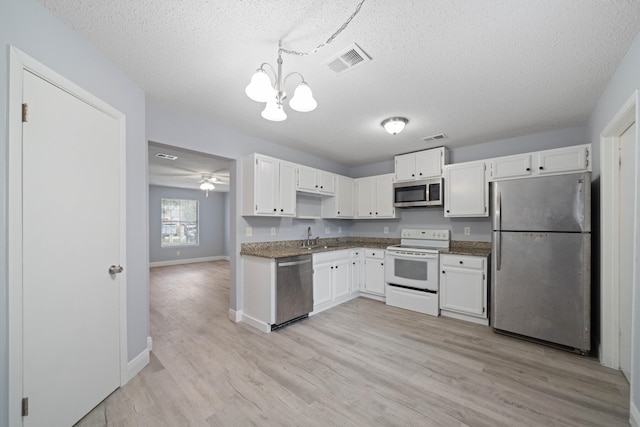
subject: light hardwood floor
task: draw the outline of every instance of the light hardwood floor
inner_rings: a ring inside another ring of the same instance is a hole
[[[81,421],[78,426],[435,426],[628,426],[629,385],[618,371],[601,367],[597,360],[492,333],[490,328],[442,317],[436,318],[392,307],[364,298],[357,299],[267,335],[245,325],[232,323],[227,317],[229,297],[229,264],[225,260],[197,264],[152,268],[150,274],[152,351],[150,364],[128,384],[112,394]]]

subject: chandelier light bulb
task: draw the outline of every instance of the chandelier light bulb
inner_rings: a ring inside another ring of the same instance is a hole
[[[272,121],[282,121],[286,120],[287,116],[281,104],[274,100],[266,103],[265,108],[261,114],[263,118]]]
[[[289,103],[290,107],[295,110],[301,112],[309,112],[314,110],[317,106],[317,102],[313,97],[312,92],[306,82],[302,82],[295,88],[294,95]]]
[[[271,80],[267,74],[263,69],[258,69],[253,75],[249,84],[245,90],[246,95],[251,99],[258,102],[268,102],[275,97],[275,91],[271,84]]]

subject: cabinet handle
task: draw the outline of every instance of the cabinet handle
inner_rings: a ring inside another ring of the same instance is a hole
[[[374,213],[370,212],[370,216],[371,215]]]
[[[545,168],[542,166],[540,166],[539,169],[542,170]]]
[[[374,213],[377,215],[378,215],[378,212]]]
[[[323,189],[323,186],[320,186],[321,189]]]
[[[334,269],[334,267],[332,266],[329,268]]]
[[[421,176],[424,174],[420,173],[418,174]]]
[[[285,210],[281,209],[281,213],[282,212]]]
[[[385,263],[381,262],[381,265],[384,266],[384,264]]]
[[[318,188],[318,185],[315,185],[315,188]]]
[[[415,174],[410,175],[413,177],[415,177]]]
[[[277,212],[277,209],[275,208],[272,210],[275,212]]]
[[[450,213],[450,210],[446,210],[447,213]]]
[[[532,168],[528,167],[527,166],[526,171],[530,171],[531,169]]]
[[[463,264],[463,263],[462,259],[460,262],[459,260],[459,264]]]
[[[442,273],[443,274],[447,273],[443,270]]]
[[[340,211],[336,212],[339,214],[340,214]]]

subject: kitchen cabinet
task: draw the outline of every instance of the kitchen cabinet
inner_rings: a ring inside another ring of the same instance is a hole
[[[247,216],[296,216],[295,164],[259,154],[252,154],[244,158],[243,163],[243,186],[244,184],[242,215]]]
[[[442,176],[444,165],[448,163],[448,150],[444,147],[441,147],[433,149],[421,151],[395,156],[395,181],[409,181]]]
[[[351,286],[350,250],[341,250],[337,251],[313,254],[313,263],[314,313],[330,308],[356,296],[351,294]]]
[[[297,173],[296,190],[298,191],[316,194],[327,195],[333,195],[335,192],[335,175],[331,173],[324,171],[304,166],[297,166]]]
[[[362,280],[361,280],[364,275],[362,272],[362,268],[364,264],[364,253],[362,249],[353,249],[350,251],[351,273],[351,288],[350,290],[352,293],[360,291],[362,284]]]
[[[536,170],[538,174],[543,175],[562,173],[566,173],[581,172],[590,170],[588,157],[589,153],[588,145],[569,147],[538,152],[534,155]]]
[[[355,180],[356,188],[356,217],[362,219],[385,218],[396,218],[396,211],[393,205],[393,184],[394,174],[385,174],[383,175],[374,176],[363,178],[359,178]]]
[[[353,218],[354,214],[354,180],[348,177],[337,175],[335,177],[335,197],[326,197],[322,199],[322,212],[321,216],[324,218]]]
[[[242,264],[244,281],[244,286],[242,306],[242,321],[264,332],[271,332],[271,324],[275,324],[275,312],[276,264],[275,259],[250,256],[242,256],[241,260]]]
[[[502,157],[486,160],[490,165],[489,181],[495,181],[504,179],[523,178],[535,176],[559,174],[591,171],[589,158],[590,144],[562,148]]]
[[[474,256],[447,254],[440,254],[440,289],[439,294],[441,315],[452,317],[481,324],[488,325],[487,292],[487,272],[488,258]]]
[[[475,161],[450,165],[446,165],[444,170],[445,172],[444,184],[445,188],[444,203],[444,217],[488,217],[488,185],[486,177],[486,166],[484,161]]]
[[[385,292],[384,269],[384,264],[385,250],[381,249],[365,249],[364,260],[365,264],[364,273],[365,271],[364,284],[364,292],[381,296],[384,296]]]

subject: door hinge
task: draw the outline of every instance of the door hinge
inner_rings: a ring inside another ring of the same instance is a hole
[[[27,103],[23,103],[22,106],[22,122],[24,123],[29,121],[29,107]]]
[[[28,397],[26,397],[22,399],[22,415],[23,417],[28,416],[29,408],[29,401]]]

